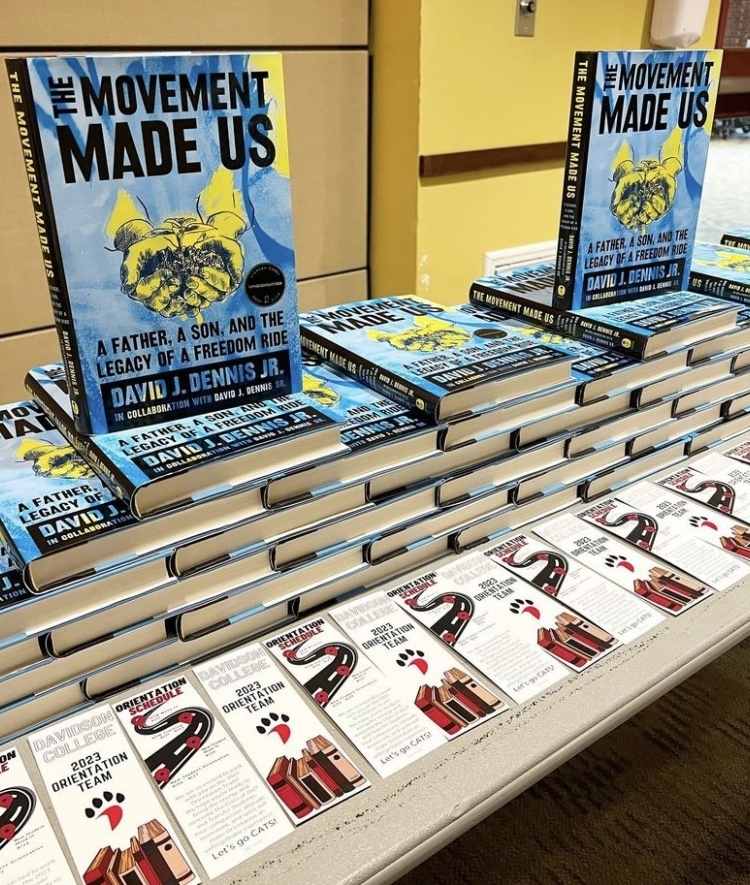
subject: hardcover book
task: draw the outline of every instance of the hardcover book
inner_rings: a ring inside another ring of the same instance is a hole
[[[341,424],[335,416],[304,393],[288,395],[263,402],[229,407],[201,415],[157,424],[147,428],[128,429],[104,434],[84,435],[76,430],[68,386],[58,363],[31,369],[25,377],[26,388],[69,442],[125,502],[137,518],[143,518],[257,484],[268,477],[300,465],[335,457],[349,450],[341,441]]]
[[[699,242],[695,244],[690,274],[689,287],[693,292],[711,295],[750,307],[750,255],[746,249],[733,248],[729,246],[703,242]]]
[[[326,465],[318,463],[306,469],[291,471],[285,476],[270,480],[265,487],[265,501],[269,508],[327,493],[342,484],[367,481],[379,474],[380,495],[393,490],[384,474],[400,465],[417,462],[436,455],[440,450],[439,442],[442,429],[425,418],[423,414],[379,394],[350,376],[314,357],[306,357],[303,374],[303,391],[313,400],[330,411],[340,423],[342,442],[349,448],[351,453]]]
[[[554,305],[575,310],[687,288],[707,154],[710,140],[722,58],[721,50],[652,50],[644,51],[577,52],[575,58],[555,274]]]
[[[750,250],[750,228],[740,227],[742,228],[733,228],[721,236],[720,244],[725,245],[735,248]]]
[[[379,392],[440,422],[486,409],[499,402],[526,397],[569,381],[571,358],[552,348],[511,332],[500,331],[463,313],[414,296],[397,296],[357,302],[309,312],[300,317],[303,346],[315,355],[341,369]]]
[[[281,55],[271,53],[210,55],[168,55],[12,58],[7,60],[13,104],[22,144],[56,324],[77,426],[82,433],[104,433],[187,417],[228,405],[239,405],[301,390],[301,370],[285,105]]]
[[[554,306],[548,265],[519,269],[509,274],[481,278],[472,283],[469,294],[469,301],[553,330],[563,335],[642,360],[649,360],[692,344],[736,329],[737,309],[727,310],[727,304],[719,299],[684,291],[655,294],[621,303],[606,303],[580,310],[566,310]]]
[[[485,308],[473,303],[458,308],[489,322],[496,322],[500,328],[509,329],[539,341],[559,348],[573,357],[572,374],[577,383],[576,402],[583,405],[633,389],[641,384],[677,375],[686,367],[687,351],[679,351],[651,360],[646,364],[634,358],[549,329],[510,314],[502,318],[491,308]]]

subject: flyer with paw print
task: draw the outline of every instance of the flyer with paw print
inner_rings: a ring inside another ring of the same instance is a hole
[[[211,700],[220,711],[230,730],[269,786],[294,824],[300,824],[367,788],[370,784],[365,775],[342,750],[339,742],[329,731],[322,715],[318,715],[293,687],[290,681],[258,643],[231,652],[196,666],[193,671]]]
[[[213,877],[234,867],[293,830],[274,802],[270,792],[194,686],[183,675],[118,702],[114,708],[126,732],[209,875]]]
[[[139,762],[111,708],[103,706],[90,709],[32,734],[29,742],[79,877],[85,885],[108,885],[132,871],[140,872],[145,881],[199,885],[200,879],[192,858],[180,843],[151,783]]]

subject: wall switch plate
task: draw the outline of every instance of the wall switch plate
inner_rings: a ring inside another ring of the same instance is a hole
[[[515,30],[514,32],[515,36],[533,37],[535,29],[535,22],[538,0],[517,0],[516,5]]]

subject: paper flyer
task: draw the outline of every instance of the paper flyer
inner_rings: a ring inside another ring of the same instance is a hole
[[[508,705],[491,689],[466,672],[462,661],[450,652],[446,646],[424,629],[408,614],[382,591],[333,609],[330,614],[343,630],[383,673],[407,703],[413,704],[449,737],[453,738],[509,709]]]
[[[199,885],[200,879],[189,855],[171,830],[171,824],[148,777],[143,770],[111,708],[103,706],[92,708],[32,734],[29,742],[80,879],[87,885],[111,885],[115,876],[133,874],[135,881],[149,885]]]
[[[519,534],[483,551],[485,556],[592,621],[626,643],[639,637],[662,621],[663,617],[651,607],[584,565],[571,559],[561,551],[525,534]]]
[[[114,707],[122,725],[207,872],[212,878],[232,868],[290,832],[292,828],[273,800],[270,792],[192,684],[183,676],[118,702]]]
[[[329,622],[319,618],[305,623],[265,641],[265,646],[303,688],[336,723],[383,778],[445,744],[444,732],[424,717],[397,692],[389,679],[335,627]]]
[[[73,885],[75,881],[42,803],[38,799],[35,789],[22,759],[15,747],[10,747],[0,751],[0,881],[5,885]]]
[[[750,464],[750,440],[744,440],[723,451],[723,454],[735,460]]]
[[[641,597],[661,611],[675,616],[713,595],[712,589],[706,584],[673,569],[663,562],[570,514],[564,514],[533,527],[535,533],[573,558],[620,587]]]
[[[727,589],[734,583],[750,574],[749,566],[738,558],[714,548],[706,541],[695,537],[690,529],[688,508],[682,504],[671,502],[665,507],[658,510],[622,500],[608,498],[598,502],[594,505],[576,513],[579,518],[622,539],[632,546],[653,554],[716,590],[722,591]]]
[[[340,748],[326,726],[323,715],[318,715],[293,687],[290,681],[260,644],[252,644],[200,664],[193,671],[242,748],[273,790],[286,813],[295,824],[302,823],[367,788],[370,784],[365,776]]]
[[[618,499],[628,505],[646,513],[653,513],[672,531],[681,533],[684,538],[697,540],[723,551],[734,554],[745,562],[741,564],[744,571],[737,577],[747,577],[750,573],[750,526],[737,519],[719,512],[649,481],[643,481],[618,491]]]
[[[483,554],[468,554],[449,566],[422,575],[386,592],[446,644],[452,647],[517,702],[522,703],[566,677],[572,671],[580,671],[599,658],[618,642],[615,637],[598,630],[595,639],[576,638],[568,629],[586,623],[547,595],[524,583],[510,573],[504,573]],[[597,649],[592,648],[588,641],[593,641]]]
[[[736,460],[719,453],[712,452],[693,461],[690,466],[673,472],[656,480],[658,484],[675,491],[681,495],[697,500],[705,506],[733,516],[746,522],[750,521],[750,464],[746,467]]]

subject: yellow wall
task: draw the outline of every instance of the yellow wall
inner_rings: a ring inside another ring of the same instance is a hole
[[[562,162],[478,174],[418,180],[418,156],[502,147],[564,141],[574,52],[580,49],[646,48],[652,0],[560,0],[540,2],[534,38],[514,37],[514,0],[473,0],[461,4],[450,0],[377,0],[372,4],[373,104],[371,251],[371,292],[373,296],[412,291],[448,304],[464,301],[470,282],[481,274],[484,251],[556,238],[562,177]],[[712,0],[701,46],[713,46],[721,0]],[[379,58],[385,69],[387,57],[395,57],[406,79],[388,81],[378,69]],[[405,98],[411,102],[416,85],[416,103],[388,116],[383,113]],[[416,77],[409,67],[410,41],[419,62]]]

